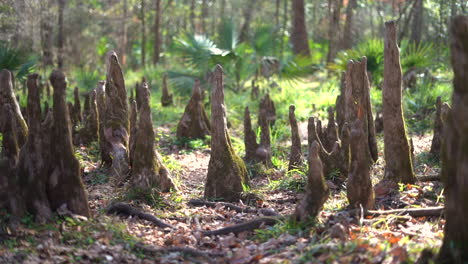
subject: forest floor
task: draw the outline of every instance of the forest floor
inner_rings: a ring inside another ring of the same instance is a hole
[[[134,203],[123,191],[126,186],[114,186],[104,170],[99,168],[95,146],[78,148],[77,153],[84,168],[84,180],[89,196],[89,202],[93,217],[89,219],[73,215],[68,212],[59,212],[51,223],[37,225],[32,218],[24,218],[14,232],[9,229],[0,235],[0,263],[7,263],[319,263],[388,263],[415,262],[425,247],[434,253],[441,245],[445,220],[441,217],[411,217],[406,215],[392,214],[380,216],[356,216],[347,209],[346,187],[329,182],[332,192],[318,218],[307,223],[301,223],[285,218],[272,226],[261,226],[258,230],[225,235],[205,236],[201,231],[214,230],[261,217],[265,210],[253,210],[246,212],[231,210],[219,203],[213,208],[192,206],[187,202],[193,199],[202,199],[210,154],[208,148],[185,149],[164,142],[164,137],[160,142],[161,151],[179,186],[179,190],[171,193],[156,194],[145,203]],[[284,171],[269,170],[267,175],[260,175],[253,178],[244,202],[235,203],[242,208],[267,208],[285,217],[293,212],[305,181],[305,176],[298,173],[290,173],[286,175]],[[399,186],[399,192],[380,191],[376,197],[376,208],[383,209],[443,206],[442,184],[436,181]],[[175,227],[175,229],[161,228],[139,217],[107,215],[106,208],[114,201],[125,201]],[[432,168],[426,154],[430,145],[430,136],[413,136],[418,175],[437,173],[437,168]],[[381,157],[373,170],[373,184],[377,183],[383,173],[383,162]],[[0,215],[4,221],[8,216]]]

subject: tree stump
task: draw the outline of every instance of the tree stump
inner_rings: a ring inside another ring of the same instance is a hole
[[[251,121],[250,112],[248,107],[245,107],[244,116],[244,137],[245,151],[245,155],[244,159],[246,162],[255,163],[259,160],[258,159],[256,155],[256,150],[258,149],[259,145],[256,138],[256,133],[253,131]]]
[[[136,131],[135,146],[135,151],[133,155],[131,179],[131,188],[135,193],[142,194],[150,193],[153,188],[156,188],[160,191],[167,192],[171,190],[177,190],[172,180],[168,169],[163,165],[160,157],[155,148],[155,137],[153,127],[150,104],[150,93],[147,84],[143,82],[140,89],[141,94],[142,104],[138,113],[138,119]]]
[[[276,120],[276,111],[274,103],[271,99],[269,95],[270,94],[266,94],[261,100],[260,104],[259,109],[263,109],[265,112],[266,121],[268,122],[271,127],[273,126]]]
[[[374,205],[374,193],[370,177],[370,172],[368,160],[368,142],[365,133],[364,122],[360,119],[356,119],[351,128],[350,148],[351,160],[351,167],[348,175],[347,190],[347,197],[352,208],[359,208],[361,204],[364,209],[371,209]]]
[[[321,148],[320,144],[315,139],[310,146],[309,144],[309,156],[308,160],[309,168],[307,180],[307,184],[305,190],[305,195],[302,199],[298,204],[294,213],[295,218],[300,221],[307,221],[308,219],[316,217],[322,208],[324,204],[328,198],[329,194],[329,189],[324,177],[323,170],[323,165],[321,161],[319,153]]]
[[[74,103],[73,107],[74,111],[74,114],[77,120],[77,123],[81,123],[83,119],[82,115],[80,98],[79,94],[79,90],[78,87],[75,87],[74,92]]]
[[[300,168],[304,161],[301,148],[301,140],[299,134],[299,130],[298,125],[295,114],[295,107],[296,106],[292,105],[289,108],[289,120],[291,128],[291,142],[292,140],[291,146],[290,157],[289,161],[288,170],[289,171]]]
[[[200,88],[200,84],[199,80],[196,80],[193,89],[192,95],[186,107],[183,115],[177,126],[177,132],[176,134],[178,138],[203,139],[208,135],[210,135],[211,126],[203,105],[202,97],[202,93]]]
[[[52,213],[46,191],[46,184],[48,180],[51,160],[46,159],[51,149],[43,143],[50,134],[46,135],[42,133],[41,121],[40,92],[38,86],[38,81],[39,75],[33,74],[28,76],[27,82],[28,92],[27,108],[28,112],[29,128],[28,137],[26,142],[21,149],[19,156],[16,173],[18,181],[18,189],[21,193],[21,199],[25,204],[26,210],[36,217],[39,222],[52,218]]]
[[[66,88],[67,84],[64,73],[55,69],[50,76],[50,81],[54,89],[53,100],[53,127],[52,136],[53,142],[51,154],[55,158],[51,160],[51,173],[48,183],[48,196],[52,211],[64,205],[73,213],[89,217],[90,215],[87,199],[81,177],[81,172],[78,160],[75,158],[71,135],[69,114],[66,104]]]
[[[169,93],[167,82],[167,74],[164,74],[163,79],[162,92],[161,103],[163,107],[167,107],[168,106],[173,105],[173,95]]]
[[[131,103],[130,125],[129,148],[129,162],[132,167],[133,162],[133,158],[135,154],[136,141],[137,135],[137,129],[138,113],[137,104],[135,100],[134,99]]]
[[[415,183],[415,178],[411,156],[411,151],[406,131],[401,102],[402,90],[402,76],[399,53],[396,37],[396,25],[394,21],[385,22],[384,70],[383,93],[383,114],[384,136],[384,141],[385,169],[384,180],[391,180],[395,182],[411,183]]]
[[[125,179],[129,170],[129,155],[128,150],[129,132],[129,119],[127,93],[122,72],[116,53],[112,51],[107,54],[107,71],[105,91],[106,104],[106,108],[104,124],[104,140],[107,142],[105,146],[105,151],[111,158],[111,169],[115,183],[121,184]]]
[[[0,105],[10,105],[10,107],[13,112],[13,116],[11,117],[15,119],[15,122],[12,123],[17,127],[15,130],[17,134],[18,146],[21,148],[25,142],[27,137],[28,129],[27,125],[13,91],[13,76],[11,72],[5,69],[0,72]]]
[[[441,147],[442,141],[442,136],[443,124],[441,116],[442,109],[442,105],[441,96],[437,97],[436,106],[436,111],[434,121],[433,137],[431,145],[430,152],[434,157],[439,158],[440,156]]]
[[[83,109],[83,123],[82,121],[83,126],[79,132],[79,144],[87,145],[94,141],[98,141],[99,137],[99,116],[96,101],[96,93],[94,90],[85,95],[85,101]]]
[[[438,258],[438,263],[464,263],[468,262],[468,229],[466,221],[468,217],[468,154],[467,150],[468,136],[468,63],[468,16],[458,16],[453,19],[450,27],[451,37],[451,61],[454,73],[452,101],[452,109],[449,111],[443,109],[443,137],[441,157],[442,163],[442,179],[445,185],[445,207],[444,212],[446,220],[443,243]]]
[[[211,154],[208,168],[207,179],[205,187],[205,198],[220,198],[229,201],[235,201],[239,199],[243,190],[243,186],[248,186],[249,182],[247,170],[243,161],[234,152],[227,128],[226,119],[226,114],[224,102],[224,83],[223,70],[221,66],[217,65],[214,71],[213,81],[214,85],[212,91],[212,101],[211,130],[212,134],[211,141]]]
[[[361,61],[353,61],[351,60],[348,62],[345,80],[345,91],[344,96],[346,121],[349,124],[353,124],[356,119],[361,119],[363,123],[364,134],[367,139],[367,150],[368,164],[373,164],[378,158],[378,154],[373,117],[371,109],[370,94],[369,95],[370,86],[367,73],[367,60],[364,56]]]

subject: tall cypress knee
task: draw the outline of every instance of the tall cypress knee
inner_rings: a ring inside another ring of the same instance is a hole
[[[444,235],[443,244],[438,257],[438,263],[464,263],[468,262],[468,227],[466,221],[468,217],[468,154],[467,150],[468,138],[468,74],[468,16],[458,16],[454,18],[450,27],[451,39],[450,43],[451,51],[451,61],[454,73],[452,101],[452,109],[448,110],[444,106],[442,110],[444,122],[443,131],[443,138],[441,158],[442,164],[442,179],[445,185],[445,213],[446,223],[444,229]]]
[[[253,163],[257,161],[256,152],[259,146],[256,139],[256,135],[252,128],[250,112],[248,107],[245,107],[244,116],[244,137],[245,151],[245,155],[244,160],[247,162],[253,162]]]
[[[173,104],[173,95],[169,93],[167,82],[167,74],[164,74],[163,79],[162,92],[161,103],[163,107],[169,106]]]
[[[299,134],[299,130],[296,118],[294,111],[295,111],[295,107],[296,106],[292,105],[289,108],[289,120],[291,128],[291,141],[292,139],[291,147],[289,163],[288,167],[288,171],[299,168],[302,164],[303,163],[303,159],[301,147],[301,142]]]
[[[415,177],[412,164],[410,144],[407,137],[401,102],[402,90],[402,75],[400,61],[399,50],[396,37],[396,25],[395,21],[385,22],[384,66],[383,97],[383,110],[384,142],[385,168],[384,179],[396,182],[411,183],[415,183]]]
[[[48,183],[48,192],[49,202],[53,211],[64,205],[73,213],[85,216],[90,216],[87,199],[81,177],[81,172],[79,163],[74,155],[74,151],[72,143],[69,114],[65,99],[66,97],[66,88],[67,84],[64,73],[55,69],[50,76],[50,81],[54,89],[53,102],[53,130],[51,135],[53,140],[52,151],[52,155],[54,158],[51,163],[51,173]]]
[[[211,141],[211,155],[208,168],[207,179],[205,187],[205,198],[221,198],[228,201],[234,201],[240,198],[241,193],[243,190],[243,185],[248,185],[249,183],[247,172],[245,165],[241,158],[235,155],[227,128],[226,119],[226,113],[224,103],[224,83],[223,70],[221,66],[217,65],[214,72],[213,79],[212,98],[211,130],[212,134]]]
[[[112,162],[110,155],[107,150],[110,149],[109,144],[105,139],[104,134],[104,125],[106,108],[105,91],[105,81],[98,81],[97,86],[95,89],[96,93],[96,101],[98,113],[99,133],[99,147],[101,155],[101,165],[110,166]]]
[[[441,149],[443,124],[441,116],[442,108],[442,101],[440,95],[438,98],[437,96],[436,107],[436,111],[434,119],[434,122],[433,137],[431,145],[430,152],[433,156],[439,158]]]

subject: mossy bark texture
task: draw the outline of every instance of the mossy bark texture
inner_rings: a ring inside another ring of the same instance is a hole
[[[437,96],[436,107],[436,111],[434,119],[434,122],[433,137],[431,145],[430,152],[433,156],[439,158],[440,156],[441,147],[442,141],[442,136],[443,124],[441,115],[442,109],[442,101],[440,95],[438,98]]]
[[[305,191],[305,195],[301,201],[298,204],[295,211],[294,216],[297,220],[302,221],[306,221],[311,218],[316,217],[322,208],[324,204],[328,198],[329,194],[329,189],[324,177],[323,170],[323,165],[321,161],[320,156],[321,147],[318,141],[314,140],[310,146],[309,144],[309,156],[308,160],[309,168],[306,187]]]
[[[292,105],[289,108],[289,120],[291,128],[291,147],[289,163],[288,167],[288,171],[292,171],[291,170],[300,168],[304,161],[301,148],[301,142],[299,134],[299,130],[297,120],[295,114],[295,107],[296,106]]]
[[[220,198],[229,201],[234,201],[239,199],[244,186],[248,186],[249,182],[246,167],[242,159],[235,154],[227,128],[226,119],[226,112],[224,102],[224,83],[223,70],[221,66],[217,65],[213,74],[212,105],[211,126],[212,124],[211,151],[211,155],[208,168],[207,179],[205,187],[205,198]]]
[[[53,142],[51,154],[54,159],[51,160],[51,174],[47,185],[49,202],[53,211],[65,205],[71,212],[85,216],[90,216],[87,199],[84,187],[82,182],[80,166],[78,161],[74,155],[74,151],[72,143],[69,114],[65,99],[66,97],[66,88],[67,84],[64,73],[55,69],[50,76],[50,81],[54,89],[53,102],[53,128],[52,135]]]
[[[177,126],[177,138],[204,139],[208,135],[210,135],[211,126],[203,105],[202,94],[199,80],[196,80],[193,89],[192,95],[186,107],[183,115]]]
[[[167,81],[167,75],[166,73],[163,77],[162,93],[161,102],[162,106],[165,107],[172,105],[173,105],[173,95],[169,93],[169,91]]]
[[[129,133],[129,118],[127,94],[123,75],[116,53],[112,51],[107,54],[107,76],[105,89],[106,107],[104,126],[104,140],[107,142],[105,151],[109,154],[112,160],[111,166],[111,170],[114,178],[114,182],[120,184],[125,180],[129,171],[129,155],[128,151]]]
[[[414,183],[415,179],[412,162],[410,145],[407,137],[401,102],[402,90],[402,74],[400,62],[399,50],[396,37],[396,25],[394,21],[385,22],[384,64],[383,99],[383,111],[384,143],[385,169],[384,180],[391,180],[395,182]]]
[[[350,61],[348,62],[345,80],[345,111],[346,121],[350,125],[354,123],[356,119],[362,120],[363,124],[364,134],[367,139],[367,153],[368,164],[375,162],[378,158],[377,141],[376,143],[374,122],[371,110],[370,93],[370,85],[367,73],[367,60],[364,56],[361,61]]]
[[[150,104],[150,93],[147,85],[144,81],[140,90],[142,97],[142,104],[138,113],[138,119],[136,131],[135,146],[135,151],[133,155],[131,179],[131,188],[135,190],[139,193],[149,193],[152,188],[157,188],[161,191],[165,192],[176,189],[168,170],[162,163],[161,159],[155,148],[155,137],[153,127]]]
[[[445,208],[444,212],[446,220],[443,244],[438,257],[438,263],[468,263],[468,226],[466,222],[468,218],[468,115],[468,16],[458,16],[453,19],[450,29],[451,35],[451,61],[454,72],[454,88],[452,96],[452,107],[451,111],[443,110],[444,114],[443,138],[441,158],[442,162],[442,179],[445,185]]]
[[[13,112],[13,116],[11,117],[15,119],[14,125],[18,127],[15,130],[17,134],[18,144],[20,148],[25,142],[27,137],[28,129],[27,124],[24,118],[17,100],[14,94],[13,87],[13,80],[14,82],[13,76],[11,72],[5,69],[0,72],[0,105],[4,105],[8,104]]]

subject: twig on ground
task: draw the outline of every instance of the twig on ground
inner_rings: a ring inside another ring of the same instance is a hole
[[[260,226],[265,225],[270,226],[275,224],[280,221],[281,217],[262,217],[246,222],[226,227],[220,229],[207,231],[203,231],[202,234],[206,236],[215,235],[224,235],[232,233],[237,234],[246,231],[251,231],[259,228]]]

